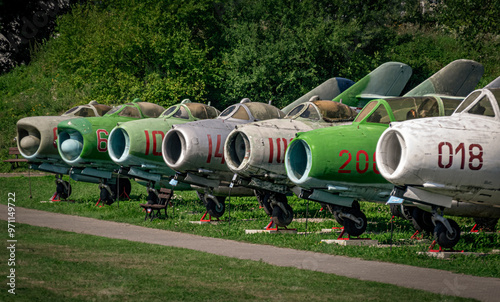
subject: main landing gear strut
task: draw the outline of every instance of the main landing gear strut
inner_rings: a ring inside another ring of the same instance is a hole
[[[96,205],[97,205],[101,202],[107,205],[111,205],[115,201],[117,196],[121,197],[125,197],[129,198],[131,190],[131,184],[129,178],[118,178],[115,184],[110,184],[106,181],[102,181],[99,185],[100,192],[100,196],[99,200]]]
[[[344,227],[344,232],[351,236],[359,236],[365,232],[367,225],[367,219],[364,213],[360,210],[360,206],[358,202],[354,201],[351,207],[338,206],[330,204],[326,204],[329,211],[333,214],[335,219],[338,223]]]
[[[292,222],[293,218],[293,210],[289,204],[286,195],[278,193],[270,192],[262,192],[256,190],[255,194],[260,204],[264,209],[267,215],[271,217],[271,223],[277,227],[286,227]]]
[[[205,217],[207,213],[211,216],[209,217],[220,218],[225,212],[225,197],[223,196],[215,196],[211,194],[197,192],[199,198],[203,203],[205,206],[207,210],[204,217]]]
[[[438,214],[437,207],[433,207],[432,212],[432,221],[435,225],[434,232],[434,236],[437,243],[443,248],[452,248],[459,242],[460,236],[461,231],[459,226],[454,220],[445,218],[441,215]]]
[[[72,192],[72,188],[70,183],[68,181],[64,181],[61,174],[56,174],[55,178],[56,187],[56,191],[51,198],[50,201],[58,201],[65,200],[70,196]]]

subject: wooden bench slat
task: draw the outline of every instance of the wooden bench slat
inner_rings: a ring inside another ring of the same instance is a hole
[[[24,162],[28,162],[28,160],[24,158],[19,158],[19,155],[22,155],[17,147],[9,147],[9,155],[15,155],[15,158],[12,158],[4,160],[2,162],[11,163],[13,170],[17,165],[17,167],[19,166],[18,163]]]

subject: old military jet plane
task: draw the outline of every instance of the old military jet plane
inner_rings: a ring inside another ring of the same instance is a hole
[[[474,89],[483,73],[483,67],[479,63],[468,60],[458,60],[449,64],[407,94],[403,97],[373,100],[365,106],[351,125],[323,128],[301,133],[290,143],[285,155],[285,164],[288,177],[297,186],[292,189],[299,197],[327,204],[338,222],[344,225],[345,233],[354,236],[359,236],[365,231],[367,223],[366,217],[359,207],[359,200],[382,202],[386,201],[392,189],[392,185],[381,176],[375,160],[375,150],[378,139],[390,122],[430,116],[450,115],[464,97],[452,97],[450,96],[466,95]]]
[[[83,117],[98,117],[103,115],[111,109],[110,106],[99,104],[95,101],[91,101],[89,104],[76,106],[67,111],[60,116],[44,116],[28,117],[20,119],[17,123],[17,134],[16,139],[19,150],[22,156],[28,159],[31,168],[33,169],[56,174],[56,180],[57,188],[53,199],[57,200],[61,198],[65,199],[71,195],[71,186],[68,181],[62,180],[62,175],[68,175],[70,167],[61,158],[57,149],[57,126],[60,122],[65,120]]]
[[[244,99],[238,104],[233,105],[224,110],[217,119],[187,123],[182,125],[175,126],[166,134],[162,148],[163,157],[168,166],[177,171],[176,180],[193,185],[197,190],[200,198],[205,205],[209,214],[214,217],[221,217],[225,211],[225,199],[229,192],[234,196],[253,195],[253,190],[242,187],[230,188],[230,183],[234,174],[226,167],[223,148],[227,136],[235,126],[260,120],[282,118],[285,114],[275,107],[264,103],[250,102],[249,99]],[[295,105],[305,102],[313,95],[320,95],[333,98],[353,84],[351,80],[340,78],[333,78],[326,81],[283,109],[289,110]]]
[[[132,102],[118,106],[109,111],[103,117],[93,117],[73,119],[60,122],[57,127],[58,139],[58,150],[61,157],[71,168],[70,176],[73,180],[96,183],[99,183],[100,193],[100,200],[104,203],[111,204],[118,195],[118,191],[127,195],[130,195],[131,185],[129,179],[118,175],[114,175],[120,167],[112,161],[108,154],[108,136],[112,129],[120,122],[125,122],[137,119],[146,118],[156,118],[164,111],[163,107],[156,104],[141,101],[137,99]]]
[[[500,148],[500,77],[487,86],[469,94],[450,117],[438,117],[391,124],[381,136],[376,149],[377,163],[381,175],[396,186],[391,195],[404,199],[407,202],[428,205],[432,210],[432,221],[435,226],[434,233],[437,242],[441,247],[450,248],[456,245],[460,238],[460,228],[454,220],[444,218],[440,212],[448,213],[450,209],[461,209],[461,215],[472,217],[493,218],[496,222],[500,216],[500,163],[498,159]]]
[[[130,177],[134,177],[148,182],[148,203],[157,203],[158,199],[158,192],[155,186],[162,187],[169,187],[169,179],[174,176],[175,172],[167,166],[162,157],[161,146],[165,133],[175,124],[181,124],[198,120],[216,118],[220,112],[215,108],[211,106],[199,103],[193,103],[188,100],[184,100],[179,104],[170,107],[161,114],[161,116],[155,119],[142,119],[121,123],[111,131],[108,140],[108,152],[110,157],[117,165],[121,166],[120,172]],[[184,185],[178,184],[175,189],[191,189],[190,185]]]
[[[256,195],[267,214],[272,217],[274,224],[278,226],[285,226],[291,223],[293,216],[293,211],[287,201],[286,194],[290,194],[293,183],[288,180],[284,164],[284,156],[287,145],[295,136],[297,132],[303,132],[315,129],[341,125],[351,124],[357,113],[353,108],[360,107],[370,100],[384,96],[399,96],[411,75],[411,68],[406,64],[395,62],[388,62],[378,67],[355,84],[331,100],[322,100],[312,99],[293,108],[284,119],[274,119],[239,125],[228,136],[224,150],[224,154],[227,166],[240,177],[238,185],[255,189]]]
[[[252,102],[248,99],[244,99],[239,103],[228,107],[221,113],[217,119],[197,121],[179,125],[175,125],[167,132],[163,141],[162,150],[164,160],[169,167],[178,172],[176,180],[205,189],[199,193],[200,198],[204,203],[209,214],[215,217],[221,217],[225,210],[225,198],[229,191],[229,183],[234,174],[226,167],[223,149],[225,140],[230,131],[238,124],[273,118],[282,118],[285,114],[274,106],[264,103]],[[252,195],[253,191],[243,189],[233,191],[235,195]]]

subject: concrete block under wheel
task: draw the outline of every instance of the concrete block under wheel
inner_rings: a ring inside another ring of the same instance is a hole
[[[190,221],[190,223],[195,224],[217,224],[222,221]]]
[[[297,230],[286,230],[288,229],[281,230],[283,229],[275,230],[263,230],[257,229],[255,230],[245,230],[245,234],[249,234],[264,233],[276,233],[293,234],[297,234]]]
[[[323,243],[330,244],[336,244],[346,246],[373,246],[378,244],[378,240],[374,240],[368,239],[369,240],[361,239],[351,239],[347,240],[331,239],[325,239],[320,241]]]

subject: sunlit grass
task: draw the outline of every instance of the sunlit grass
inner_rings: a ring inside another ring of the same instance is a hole
[[[139,206],[146,199],[146,188],[132,181],[131,200],[117,202],[110,206],[95,207],[99,194],[97,185],[72,181],[73,191],[71,198],[74,202],[63,202],[51,203],[45,202],[54,194],[55,186],[52,176],[31,178],[32,198],[29,198],[29,179],[25,177],[3,178],[3,185],[0,189],[3,204],[7,202],[7,192],[15,192],[17,206],[61,213],[129,223],[148,227],[196,234],[210,237],[221,238],[300,249],[347,256],[449,270],[454,272],[481,276],[500,277],[500,268],[498,264],[500,254],[490,254],[486,256],[468,256],[458,255],[449,260],[436,259],[416,253],[428,250],[433,238],[429,235],[422,240],[410,239],[414,232],[411,222],[400,219],[395,220],[391,232],[390,213],[387,205],[363,202],[361,206],[368,219],[368,230],[363,236],[377,240],[386,247],[346,247],[321,243],[321,239],[337,239],[338,232],[318,233],[324,229],[329,229],[339,226],[326,210],[321,211],[321,207],[318,203],[310,202],[293,197],[288,197],[296,217],[289,228],[296,228],[300,234],[245,234],[246,229],[262,229],[269,223],[269,219],[253,197],[231,197],[230,202],[226,201],[227,206],[231,208],[229,220],[228,209],[219,224],[194,224],[190,222],[199,220],[206,210],[193,191],[176,192],[173,200],[174,208],[168,208],[169,219],[144,220],[145,214]],[[471,252],[489,252],[500,247],[500,233],[492,234],[481,233],[475,234],[464,233],[474,226],[473,220],[469,218],[454,218],[460,225],[464,234],[455,249]]]

